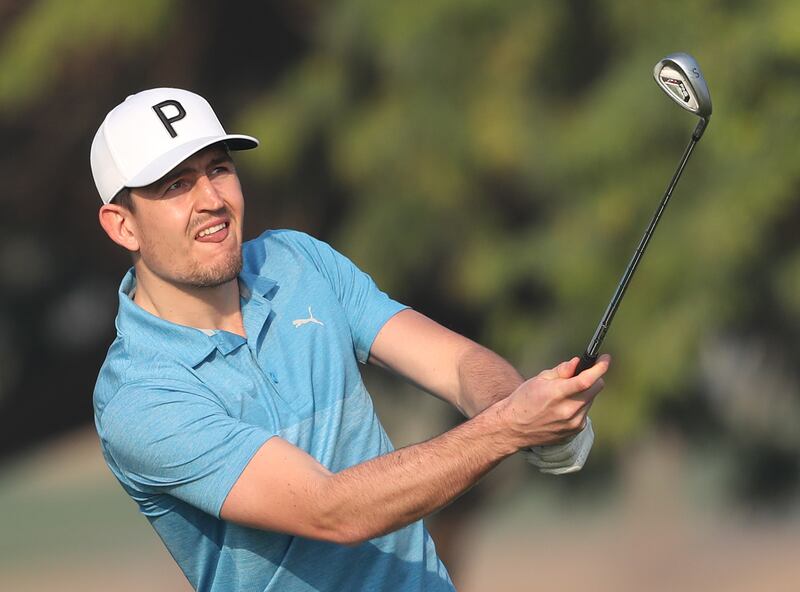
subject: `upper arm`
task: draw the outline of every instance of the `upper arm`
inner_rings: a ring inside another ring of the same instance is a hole
[[[461,384],[459,368],[461,361],[468,352],[483,348],[474,342],[446,328],[425,316],[411,309],[407,309],[398,313],[388,320],[378,333],[370,351],[369,361],[374,364],[392,370],[426,391],[451,403],[463,411],[463,405],[460,399],[461,391]]]
[[[214,397],[176,381],[142,381],[125,387],[106,405],[98,418],[98,433],[120,479],[133,488],[146,494],[169,494],[216,517],[227,494],[241,472],[262,444],[275,434],[268,427],[252,425],[230,416]]]
[[[252,425],[230,416],[214,397],[190,389],[191,385],[164,383],[155,384],[148,381],[128,386],[106,405],[97,425],[105,447],[122,479],[137,490],[154,494],[168,494],[212,515],[244,525],[327,540],[339,540],[341,525],[328,517],[320,500],[330,472],[307,453],[275,435],[278,431],[265,427]]]

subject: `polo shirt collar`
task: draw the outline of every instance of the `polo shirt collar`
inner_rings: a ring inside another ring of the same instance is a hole
[[[130,295],[136,287],[135,269],[131,268],[122,280],[118,293],[119,299],[119,310],[116,321],[117,332],[137,345],[155,347],[169,352],[194,367],[205,359],[216,349],[226,356],[245,343],[246,339],[236,334],[220,330],[199,329],[174,323],[153,315],[134,303]],[[246,272],[242,272],[239,276],[241,304],[246,334],[254,341],[260,333],[270,315],[271,309],[270,301],[275,292],[277,281]]]
[[[243,300],[249,300],[253,293],[263,298],[271,299],[272,294],[277,284],[275,280],[244,271],[239,274],[240,286],[240,293]]]
[[[277,281],[244,271],[239,274],[240,296],[244,328],[250,342],[255,350],[255,344],[259,342],[259,337],[271,317],[272,307],[271,301],[278,288]],[[238,338],[244,342],[242,336],[234,335]],[[218,332],[218,334],[233,335],[223,332]]]

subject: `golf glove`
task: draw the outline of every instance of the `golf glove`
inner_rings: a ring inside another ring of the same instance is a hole
[[[536,446],[532,447],[525,452],[526,460],[538,468],[543,473],[558,475],[579,471],[585,463],[594,442],[594,434],[591,421],[587,416],[585,428],[573,438],[567,442],[551,445]]]

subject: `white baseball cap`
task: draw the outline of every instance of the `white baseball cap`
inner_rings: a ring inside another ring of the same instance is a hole
[[[223,140],[231,150],[243,150],[258,147],[258,140],[249,136],[226,133],[209,103],[199,95],[185,90],[166,88],[158,88],[140,92],[131,96],[108,113],[92,141],[90,158],[93,177],[103,203],[109,203],[123,187],[142,187],[155,182],[183,161],[200,150]]]

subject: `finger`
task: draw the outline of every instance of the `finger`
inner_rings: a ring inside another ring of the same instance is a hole
[[[590,403],[582,402],[575,407],[573,412],[565,424],[564,435],[572,438],[585,428],[589,409],[591,405]]]
[[[577,392],[570,396],[571,399],[582,402],[587,405],[591,405],[596,396],[603,390],[605,384],[603,379],[601,377],[587,389]]]
[[[611,358],[609,354],[603,354],[598,359],[594,365],[568,380],[571,383],[575,383],[570,386],[579,390],[583,390],[587,389],[606,373],[610,366]]]
[[[580,358],[575,357],[570,360],[562,362],[553,368],[543,370],[539,374],[540,377],[550,380],[560,378],[568,378],[573,376],[575,368]]]
[[[578,427],[577,433],[582,432],[587,426],[589,422],[589,414],[593,404],[594,400],[593,398],[583,404],[579,412],[579,415],[581,419],[579,429]],[[598,391],[602,389],[598,389]]]
[[[557,371],[559,378],[567,379],[573,377],[579,362],[579,358],[576,356],[570,360],[562,363],[557,366],[555,370]]]

